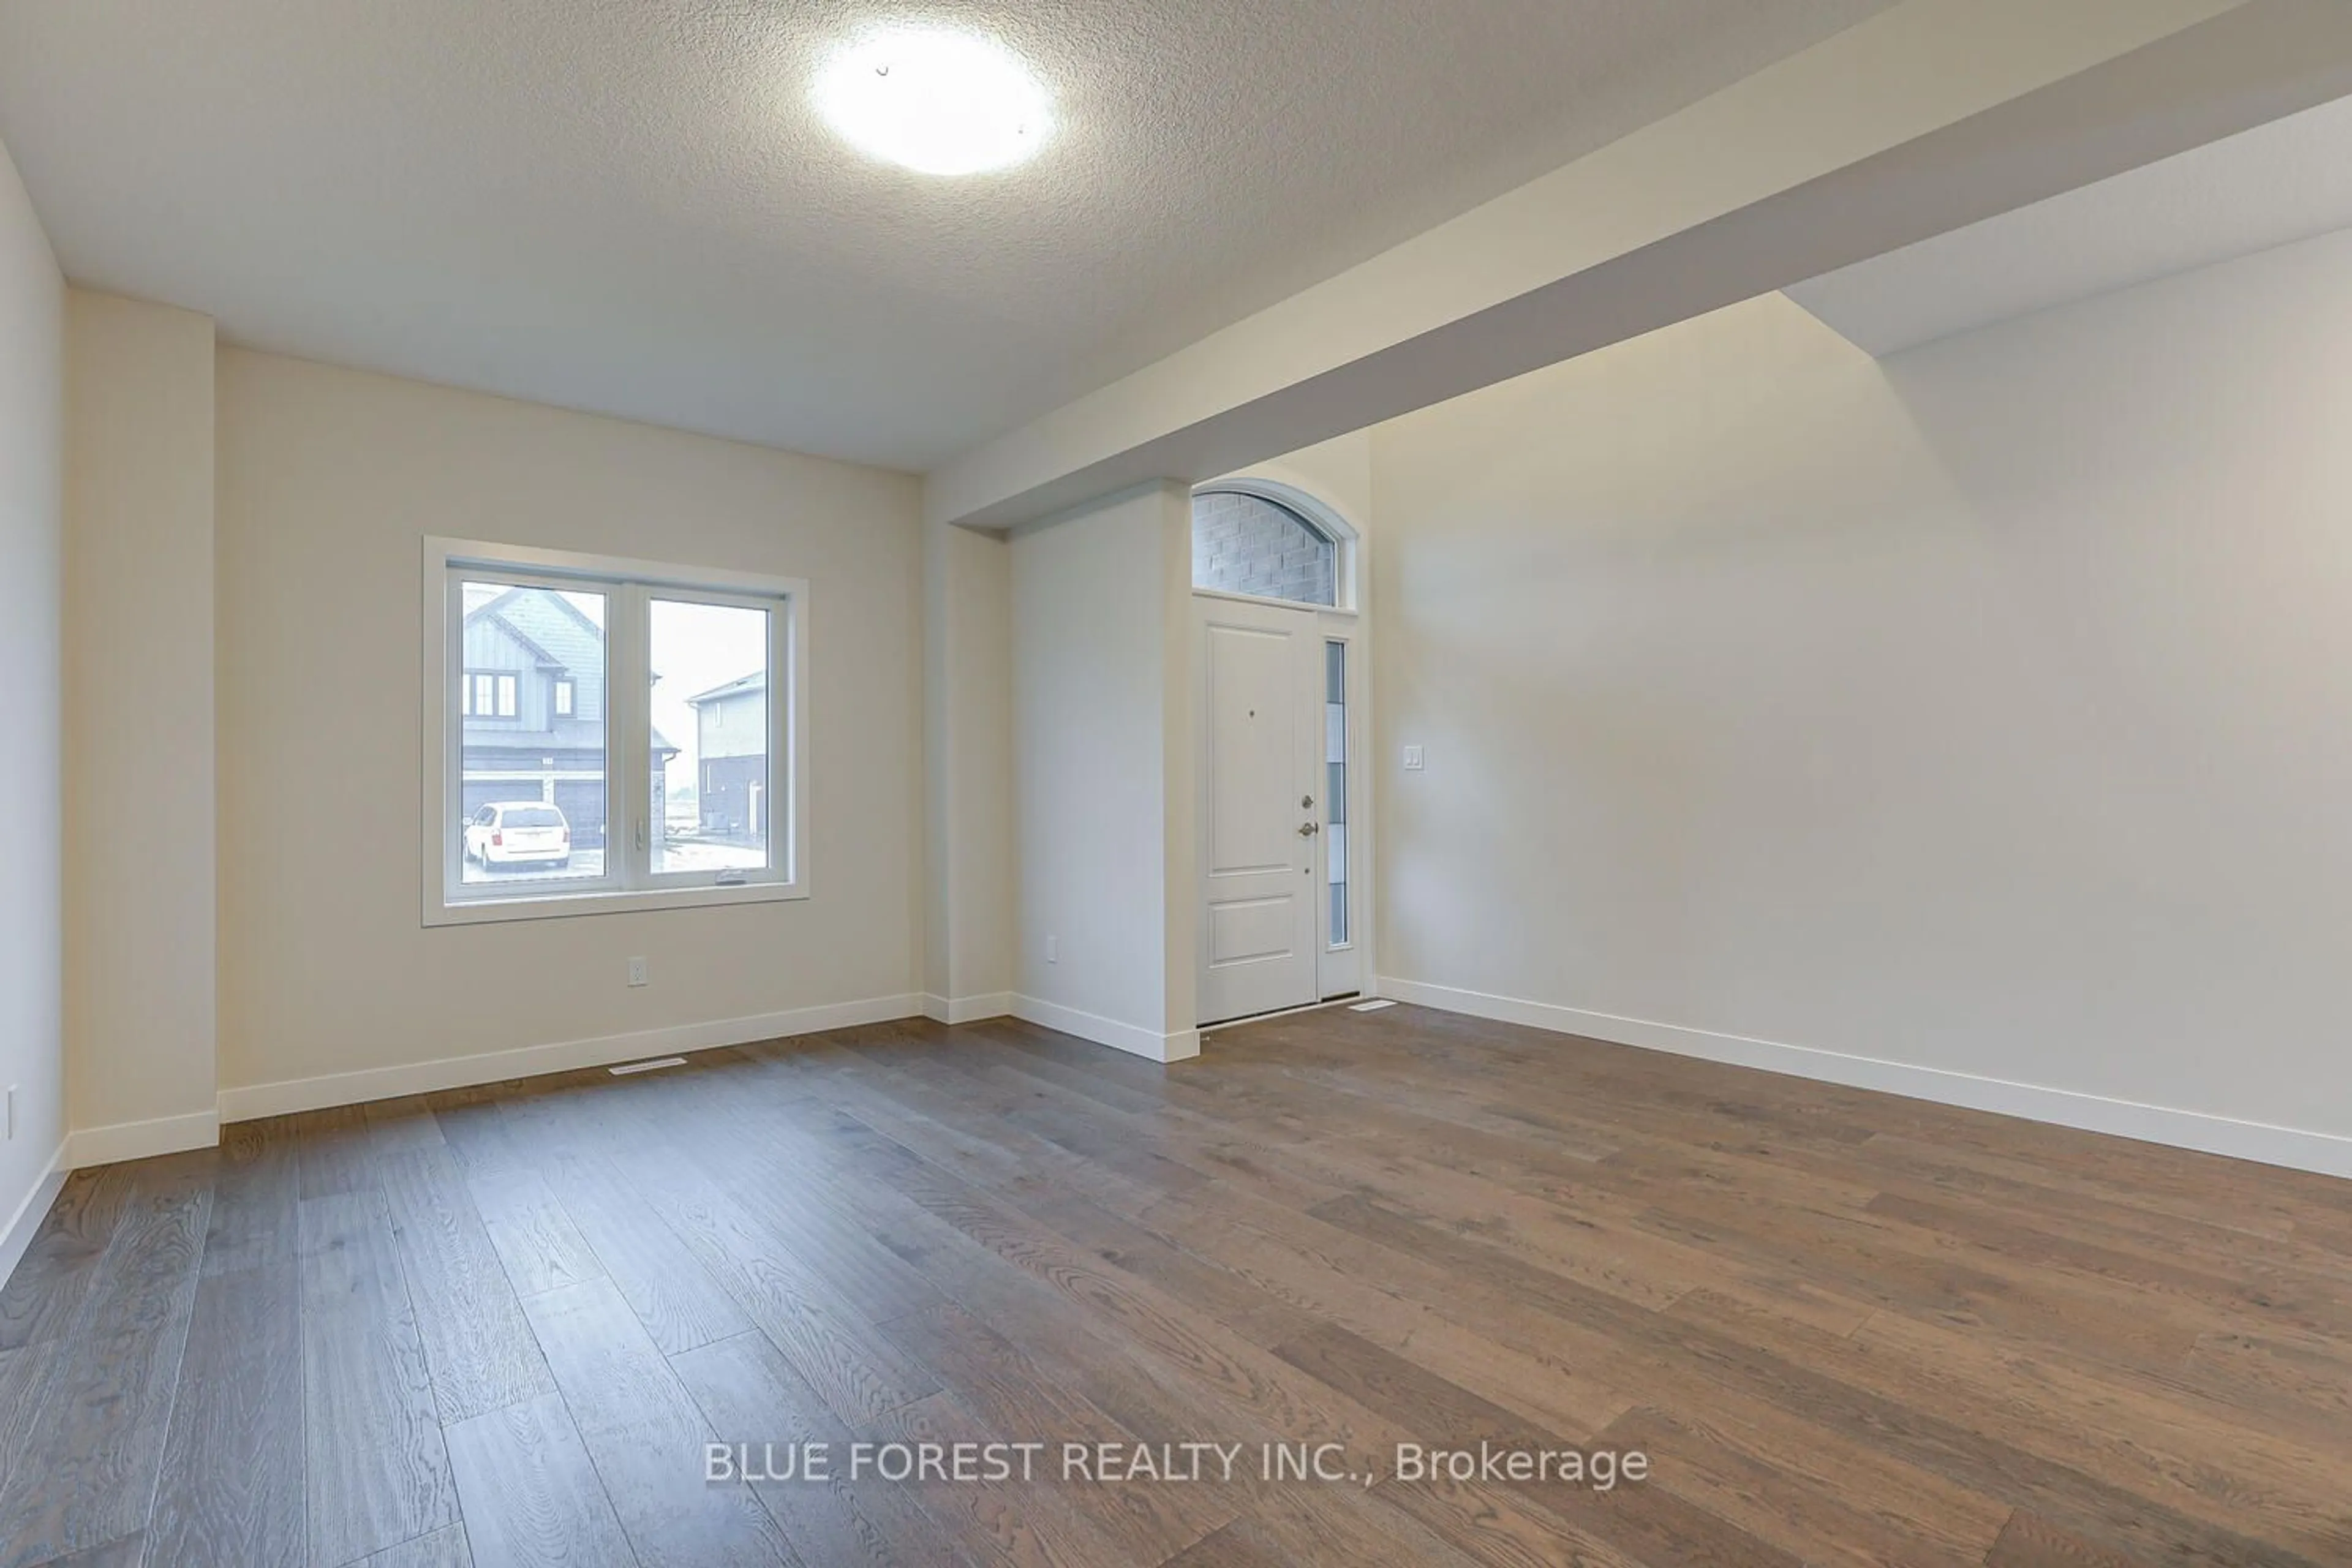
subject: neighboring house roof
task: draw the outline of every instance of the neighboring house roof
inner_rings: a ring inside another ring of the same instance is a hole
[[[753,692],[764,691],[766,685],[766,671],[762,669],[725,683],[685,700],[689,706],[698,706],[707,701]]]
[[[486,617],[497,620],[546,664],[554,668],[585,669],[602,667],[604,631],[560,593],[513,586],[467,615],[468,620]]]

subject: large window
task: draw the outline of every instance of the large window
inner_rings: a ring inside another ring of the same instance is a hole
[[[807,890],[803,715],[805,585],[802,582],[438,540],[427,542],[425,598],[425,922],[432,924],[805,896]]]

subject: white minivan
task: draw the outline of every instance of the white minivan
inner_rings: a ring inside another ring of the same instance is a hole
[[[559,807],[535,801],[492,803],[482,805],[465,826],[463,851],[466,858],[478,862],[485,868],[521,864],[568,866],[571,854],[569,825]]]

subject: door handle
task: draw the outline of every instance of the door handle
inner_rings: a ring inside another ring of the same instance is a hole
[[[1297,830],[1298,836],[1305,837],[1310,837],[1319,833],[1319,823],[1310,821],[1300,826]]]

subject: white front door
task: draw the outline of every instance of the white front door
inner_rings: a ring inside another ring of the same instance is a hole
[[[1318,877],[1325,730],[1322,682],[1324,647],[1314,611],[1203,597],[1196,599],[1195,702],[1199,736],[1202,920],[1199,931],[1199,1019],[1202,1025],[1318,1001],[1321,888]]]

